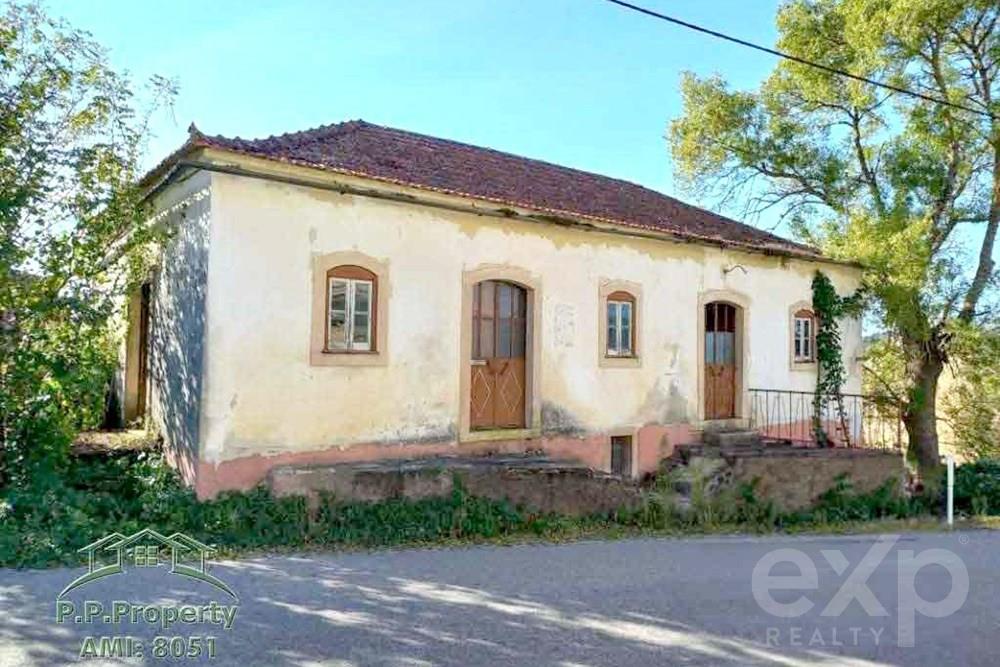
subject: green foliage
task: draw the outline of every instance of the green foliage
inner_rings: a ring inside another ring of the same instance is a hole
[[[842,393],[842,389],[847,376],[843,361],[840,333],[840,319],[846,316],[857,314],[863,305],[864,292],[862,288],[849,297],[840,297],[826,273],[817,270],[812,281],[812,304],[817,324],[816,341],[816,353],[818,365],[817,382],[814,398],[813,427],[817,443],[825,443],[830,439],[825,432],[823,416],[831,398],[836,402],[837,414],[841,424],[841,431],[845,437],[850,433]]]
[[[339,504],[328,498],[322,505],[313,534],[323,543],[355,544],[367,546],[436,541],[474,537],[493,538],[514,533],[526,528],[538,533],[546,532],[547,524],[544,518],[523,514],[507,504],[469,496],[457,482],[450,497],[429,499],[417,502],[395,499],[373,504]]]
[[[34,477],[28,484],[9,486],[1,502],[7,508],[5,520],[0,526],[0,566],[36,566],[50,564],[75,564],[79,558],[77,550],[99,537],[116,530],[127,533],[149,525],[161,529],[169,529],[171,525],[187,525],[195,520],[196,501],[192,493],[181,486],[173,472],[162,464],[158,456],[141,454],[104,459],[92,458],[75,461],[65,466],[60,475]]]
[[[943,413],[951,430],[955,448],[964,459],[1000,458],[1000,330],[989,331],[979,327],[964,326],[952,328],[951,376],[943,394]]]
[[[954,500],[956,510],[977,515],[1000,515],[1000,459],[983,459],[974,462],[957,466],[955,473]]]
[[[114,359],[111,319],[136,267],[135,253],[157,235],[147,222],[136,185],[140,157],[147,135],[148,111],[137,110],[130,80],[109,68],[105,52],[85,34],[46,17],[37,5],[10,3],[0,16],[0,206],[0,483],[27,484],[32,476],[57,475],[66,465],[67,448],[76,430],[101,423],[107,385]],[[173,93],[171,84],[155,79],[150,111]]]
[[[630,520],[635,525],[659,530],[702,531],[732,530],[762,532],[832,526],[885,519],[907,519],[930,514],[939,504],[935,498],[906,497],[894,482],[888,482],[871,493],[857,493],[846,475],[839,476],[834,486],[822,495],[812,508],[795,511],[781,511],[773,502],[758,496],[760,479],[734,486],[725,486],[710,493],[697,491],[697,475],[693,481],[690,503],[687,507],[678,504],[678,496],[674,490],[681,473],[673,471],[658,477],[656,485],[647,493],[644,504]]]
[[[760,478],[755,478],[749,483],[740,485],[738,489],[738,500],[735,504],[736,519],[739,523],[755,527],[762,530],[774,529],[782,522],[782,516],[773,501],[760,499],[757,494],[757,488],[760,482]]]
[[[472,497],[457,484],[450,497],[411,501],[395,499],[377,503],[343,503],[332,497],[321,498],[318,506],[310,508],[304,497],[273,498],[264,486],[245,492],[227,492],[208,502],[199,502],[157,454],[129,454],[108,458],[96,457],[74,460],[61,477],[46,478],[28,486],[10,487],[0,503],[0,566],[28,567],[79,563],[78,549],[113,530],[127,534],[148,526],[165,533],[180,531],[229,551],[269,548],[303,548],[324,545],[370,547],[476,538],[493,538],[520,534],[555,536],[588,524],[588,520],[524,512],[507,503]]]
[[[888,518],[908,518],[926,513],[930,510],[925,500],[919,497],[908,498],[901,494],[896,484],[890,481],[869,494],[859,494],[854,491],[849,479],[846,475],[838,477],[833,487],[822,494],[816,506],[796,519],[822,524],[857,521],[869,521]]]
[[[906,391],[905,376],[905,356],[897,338],[888,336],[884,336],[867,342],[865,350],[865,367],[866,372],[863,376],[863,393],[870,395],[884,394],[893,397],[904,396]]]
[[[157,453],[129,453],[115,456],[74,459],[63,476],[8,489],[0,501],[0,567],[35,567],[81,563],[78,549],[115,530],[127,534],[149,526],[163,533],[181,531],[230,553],[267,549],[301,549],[321,547],[380,547],[468,540],[532,537],[555,539],[595,533],[605,535],[623,531],[703,532],[725,530],[764,532],[891,517],[904,518],[928,512],[927,505],[900,497],[890,485],[869,495],[855,495],[846,479],[823,497],[818,507],[806,512],[784,513],[758,495],[758,482],[710,491],[705,482],[703,494],[687,508],[678,504],[674,475],[659,475],[638,509],[617,511],[607,516],[572,517],[534,512],[510,504],[471,496],[456,482],[449,497],[418,500],[393,499],[375,503],[343,502],[327,495],[311,505],[304,497],[273,498],[263,486],[247,492],[227,492],[208,502],[199,502]],[[1000,475],[993,474],[996,487],[988,492],[977,486],[979,496],[1000,497]]]

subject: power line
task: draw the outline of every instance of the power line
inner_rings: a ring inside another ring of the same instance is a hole
[[[621,0],[606,0],[606,1],[624,8],[686,28],[778,57],[844,77],[902,94],[918,98],[930,102],[985,116],[993,119],[994,115],[987,111],[970,107],[933,96],[877,81],[836,68],[812,61],[713,30]]]

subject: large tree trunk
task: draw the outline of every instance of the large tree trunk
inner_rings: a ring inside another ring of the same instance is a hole
[[[933,476],[940,467],[939,446],[936,411],[938,381],[943,370],[946,358],[938,336],[932,336],[932,341],[909,341],[903,344],[907,351],[907,366],[906,370],[910,386],[907,404],[904,406],[903,419],[909,439],[909,454],[917,461],[921,475],[925,480]]]

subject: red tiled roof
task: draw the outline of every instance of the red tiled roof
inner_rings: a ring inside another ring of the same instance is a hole
[[[355,120],[262,139],[246,139],[204,135],[192,126],[190,139],[184,147],[207,146],[273,160],[381,180],[402,185],[537,210],[545,213],[592,219],[637,228],[660,231],[695,241],[743,246],[766,251],[817,258],[821,256],[817,250],[683,202],[653,190],[629,182],[489,149]]]

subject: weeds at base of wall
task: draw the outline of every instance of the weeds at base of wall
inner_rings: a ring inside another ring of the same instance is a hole
[[[908,497],[901,493],[895,482],[889,481],[871,493],[856,493],[846,475],[838,477],[834,486],[822,495],[812,508],[796,511],[781,511],[773,502],[760,498],[757,492],[758,478],[750,483],[726,486],[713,492],[710,478],[698,475],[690,479],[690,492],[686,501],[674,490],[680,471],[658,477],[655,487],[647,494],[643,506],[631,517],[635,525],[657,529],[679,529],[693,531],[716,531],[727,528],[758,533],[810,529],[886,519],[907,519],[932,515],[937,504],[935,500],[918,496]]]
[[[535,513],[501,502],[470,496],[457,485],[451,496],[415,501],[397,499],[376,503],[342,503],[328,496],[312,507],[304,497],[273,498],[264,486],[247,492],[227,492],[209,502],[199,502],[157,454],[142,453],[104,458],[77,459],[62,478],[42,486],[5,489],[0,497],[0,567],[40,567],[56,565],[76,565],[83,562],[78,549],[114,531],[128,534],[149,526],[166,534],[179,531],[217,547],[224,555],[263,550],[334,546],[367,548],[497,538],[513,535],[533,536],[566,535],[591,523],[587,520]]]
[[[1000,515],[1000,459],[981,459],[976,461],[958,466],[955,475],[954,499],[956,511],[962,514],[978,516]]]
[[[115,457],[75,461],[59,482],[45,486],[4,490],[0,505],[0,567],[35,567],[81,564],[80,548],[112,532],[131,533],[148,526],[165,533],[179,531],[215,546],[224,554],[312,548],[365,548],[481,541],[566,540],[584,536],[609,537],[654,533],[763,532],[844,526],[848,523],[886,517],[903,518],[926,514],[928,506],[901,498],[889,487],[867,495],[855,495],[845,479],[808,512],[785,514],[757,498],[753,485],[712,493],[693,492],[690,508],[681,508],[666,483],[650,491],[639,509],[583,518],[538,513],[501,502],[470,496],[458,484],[449,497],[412,501],[397,499],[374,503],[342,503],[328,496],[311,506],[304,497],[273,498],[264,486],[245,493],[226,493],[209,502],[199,502],[156,453],[134,453]]]

